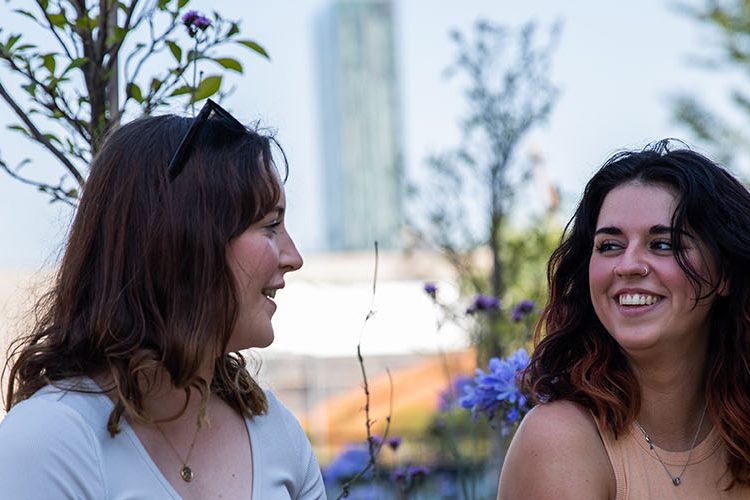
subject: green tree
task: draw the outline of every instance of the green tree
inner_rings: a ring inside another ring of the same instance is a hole
[[[241,61],[218,52],[232,44],[243,46],[264,57],[269,56],[256,41],[241,38],[239,22],[224,19],[215,11],[210,19],[187,9],[190,0],[36,0],[19,2],[0,30],[0,60],[9,71],[0,74],[0,96],[21,122],[9,126],[55,158],[63,173],[57,184],[43,183],[35,173],[27,174],[29,159],[22,159],[13,168],[0,159],[0,168],[17,180],[31,185],[50,196],[52,200],[74,204],[85,184],[88,166],[107,132],[118,125],[123,115],[149,114],[161,106],[190,105],[216,94],[225,95],[222,71],[243,72]],[[29,19],[40,29],[34,34],[13,33],[8,27],[21,18]],[[213,72],[204,74],[204,68],[210,68]]]
[[[459,145],[428,159],[428,180],[416,190],[426,219],[416,224],[420,240],[437,245],[465,282],[466,292],[505,298],[510,277],[515,279],[522,274],[519,267],[537,266],[543,269],[549,254],[545,253],[538,262],[525,260],[523,254],[530,255],[530,248],[521,241],[507,245],[508,216],[513,206],[514,194],[520,184],[528,180],[530,170],[518,153],[519,146],[530,131],[548,118],[558,93],[550,78],[551,57],[559,37],[559,25],[552,26],[546,44],[539,43],[536,25],[530,22],[515,30],[480,19],[475,25],[472,41],[458,31],[451,33],[457,48],[457,57],[448,70],[449,77],[463,77],[467,83],[464,94],[469,110],[461,123],[462,135]],[[503,314],[489,312],[481,322],[474,338],[482,357],[499,356],[516,335]],[[548,234],[560,234],[547,223],[551,218],[544,216],[538,229],[547,234],[537,241],[548,241]],[[490,252],[489,278],[485,266],[477,265],[477,253],[484,249]]]
[[[741,77],[745,84],[744,88],[727,80],[728,97],[731,108],[737,112],[730,116],[725,116],[713,110],[700,97],[687,93],[678,94],[672,100],[673,115],[676,121],[684,125],[698,142],[705,146],[724,163],[732,163],[733,159],[750,154],[750,135],[746,132],[750,121],[750,94],[746,89],[747,80],[750,75],[750,2],[743,0],[706,0],[700,8],[684,6],[684,12],[717,36],[716,45],[711,48],[711,55],[706,58],[701,54],[701,63],[708,71],[729,70]],[[721,78],[727,78],[725,72]]]

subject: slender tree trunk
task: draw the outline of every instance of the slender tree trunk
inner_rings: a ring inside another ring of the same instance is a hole
[[[119,73],[117,55],[114,55],[114,61],[112,65],[112,69],[108,79],[106,88],[107,102],[106,110],[107,122],[107,130],[118,125],[120,120],[119,103]],[[108,32],[113,34],[117,27],[117,16],[119,9],[114,5],[110,5],[107,18]],[[110,0],[100,0],[103,4]]]

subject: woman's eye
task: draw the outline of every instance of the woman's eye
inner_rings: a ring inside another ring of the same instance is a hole
[[[651,245],[652,249],[656,250],[665,251],[670,251],[672,250],[672,246],[671,241],[667,240],[656,240],[651,243]]]
[[[595,248],[597,252],[602,253],[606,252],[620,249],[621,245],[619,243],[611,241],[603,241],[596,244]]]

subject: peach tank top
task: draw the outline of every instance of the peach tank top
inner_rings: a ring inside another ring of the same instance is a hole
[[[616,483],[616,500],[715,500],[750,499],[750,486],[736,485],[729,491],[724,490],[731,480],[725,462],[725,450],[716,428],[711,430],[707,437],[695,447],[690,457],[690,461],[683,475],[679,486],[674,486],[663,466],[646,442],[642,433],[634,424],[618,439],[607,429],[600,428],[597,421],[597,427],[614,472]],[[671,452],[657,448],[658,454],[673,476],[679,474],[688,457],[688,452]]]

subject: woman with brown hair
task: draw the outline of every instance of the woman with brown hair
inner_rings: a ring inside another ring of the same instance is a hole
[[[274,336],[271,319],[276,307],[272,297],[284,286],[284,274],[299,269],[303,262],[284,225],[285,197],[282,180],[271,155],[274,140],[244,126],[210,99],[194,120],[170,115],[137,119],[110,134],[95,157],[53,288],[40,303],[42,314],[30,335],[17,341],[8,362],[7,415],[0,426],[0,494],[5,498],[189,498],[316,499],[325,497],[320,471],[308,440],[294,416],[269,392],[264,392],[252,378],[238,350],[269,345]]]
[[[750,278],[750,194],[734,177],[702,155],[664,140],[641,151],[620,153],[612,157],[590,180],[560,247],[553,254],[549,266],[550,297],[535,334],[537,344],[524,378],[527,387],[540,404],[526,416],[510,446],[500,480],[499,499],[750,499]]]

